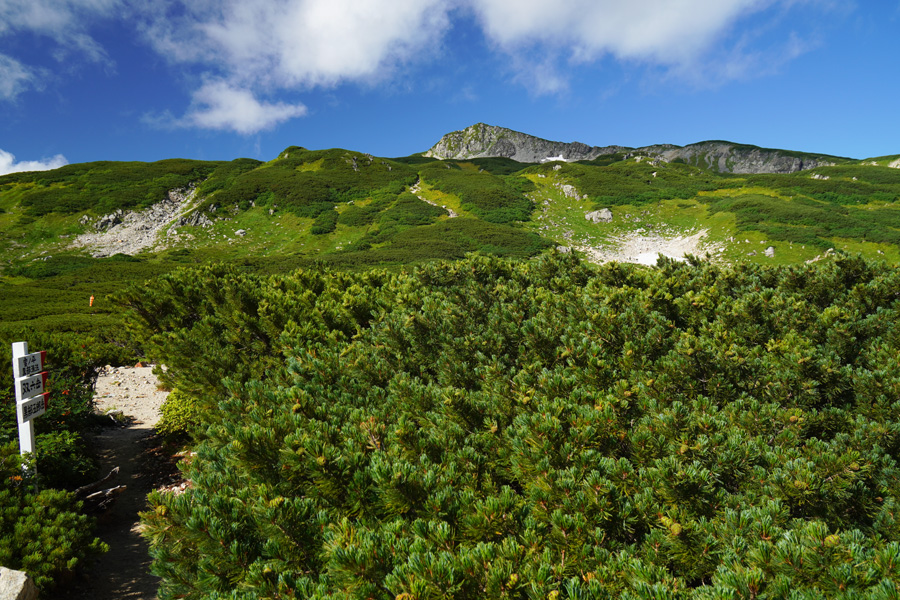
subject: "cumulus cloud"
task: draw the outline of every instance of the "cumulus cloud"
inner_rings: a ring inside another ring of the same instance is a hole
[[[68,164],[67,160],[63,155],[59,154],[49,159],[41,161],[28,161],[16,162],[14,155],[4,150],[0,149],[0,175],[4,175],[12,173],[31,171],[43,171],[58,168]]]
[[[611,0],[382,0],[151,0],[140,26],[153,47],[173,63],[200,67],[207,81],[215,78],[220,84],[207,84],[195,93],[194,104],[180,121],[200,128],[227,129],[249,134],[305,112],[297,106],[259,103],[253,94],[271,95],[282,90],[306,90],[316,87],[331,87],[347,82],[376,82],[392,78],[404,64],[437,59],[447,36],[462,18],[472,15],[493,47],[505,53],[514,79],[537,93],[559,93],[567,88],[568,65],[593,63],[606,57],[664,67],[673,76],[697,79],[701,77],[735,78],[771,61],[761,54],[730,47],[716,53],[717,60],[703,60],[740,19],[777,5],[785,7],[800,3],[825,3],[831,0],[644,0],[640,3]]]
[[[618,0],[569,0],[565,2],[548,3],[542,0],[468,0],[488,37],[502,48],[511,51],[534,43],[567,47],[575,60],[588,61],[608,53],[622,59],[636,59],[665,64],[676,64],[690,59],[705,49],[742,15],[771,6],[773,0],[644,0],[640,2],[622,2]]]
[[[194,93],[194,104],[179,122],[201,128],[229,129],[246,135],[307,113],[305,107],[298,105],[260,103],[251,91],[264,94],[285,90],[305,90],[316,87],[330,87],[346,82],[374,82],[389,78],[399,66],[425,55],[431,56],[449,25],[448,16],[449,5],[446,0],[258,0],[213,0],[186,3],[177,11],[157,9],[144,17],[143,30],[155,49],[174,63],[199,65],[206,70],[206,80],[215,79],[216,83],[207,83]]]
[[[331,86],[344,81],[374,78],[391,72],[392,68],[428,50],[448,26],[447,0],[257,0],[222,0],[214,2],[196,2],[185,6],[185,13],[179,16],[168,14],[151,17],[145,25],[145,31],[156,49],[175,62],[194,62],[213,66],[235,82],[287,87]]]
[[[293,105],[280,102],[274,103],[261,102],[248,90],[234,87],[223,81],[212,81],[205,84],[194,93],[192,106],[186,115],[173,123],[177,126],[190,127],[218,130],[228,130],[243,134],[250,134],[271,128],[289,119],[305,115],[308,109],[302,104]]]
[[[538,93],[558,93],[565,90],[571,65],[594,65],[606,57],[662,67],[672,76],[735,78],[772,61],[756,47],[744,52],[735,44],[722,44],[739,20],[773,7],[828,4],[834,0],[644,0],[635,3],[618,0],[313,0],[0,0],[0,37],[24,31],[49,37],[65,52],[76,52],[90,60],[108,60],[105,50],[91,37],[89,26],[100,17],[114,17],[137,26],[150,45],[171,63],[183,66],[188,77],[200,76],[201,83],[184,115],[173,120],[185,126],[253,133],[307,113],[303,105],[261,101],[287,90],[293,92],[332,87],[349,82],[369,84],[398,79],[407,65],[439,60],[444,43],[452,42],[453,27],[474,20],[492,47],[506,55],[514,79]],[[12,74],[0,84],[0,100],[13,97],[33,83],[35,70],[19,55],[0,65],[0,73]]]

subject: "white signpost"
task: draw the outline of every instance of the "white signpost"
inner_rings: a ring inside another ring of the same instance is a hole
[[[33,419],[47,411],[49,394],[46,390],[47,373],[43,369],[46,358],[45,352],[40,352],[29,354],[26,342],[12,343],[12,361],[15,389],[20,448],[20,454],[35,453],[35,440]]]

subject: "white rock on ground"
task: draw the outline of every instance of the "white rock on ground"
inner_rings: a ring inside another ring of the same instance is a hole
[[[603,223],[607,223],[612,222],[613,218],[613,214],[610,209],[606,208],[602,208],[604,209],[589,212],[585,215],[585,219],[590,221],[596,224]]]
[[[38,591],[35,585],[29,576],[25,572],[13,570],[4,567],[0,567],[0,600],[37,600],[38,596]]]

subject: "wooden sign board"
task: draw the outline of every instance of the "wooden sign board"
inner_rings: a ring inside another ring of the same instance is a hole
[[[38,416],[42,415],[47,410],[49,403],[49,392],[33,397],[17,403],[17,411],[19,423],[25,423]]]
[[[45,393],[47,375],[46,371],[33,376],[16,379],[16,391],[17,399],[22,400]]]
[[[17,377],[26,377],[34,375],[41,372],[46,361],[46,351],[41,351],[16,358],[18,371],[15,375]]]

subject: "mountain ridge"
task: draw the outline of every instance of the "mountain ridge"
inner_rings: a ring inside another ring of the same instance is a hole
[[[502,157],[524,163],[592,161],[604,156],[622,154],[627,157],[644,156],[652,160],[671,162],[681,162],[722,173],[745,174],[783,174],[855,161],[851,158],[766,148],[720,140],[709,140],[683,146],[660,144],[636,148],[615,145],[605,146],[593,146],[580,142],[555,142],[506,128],[482,123],[478,123],[464,129],[446,134],[422,155],[443,160],[468,160],[476,158]]]

